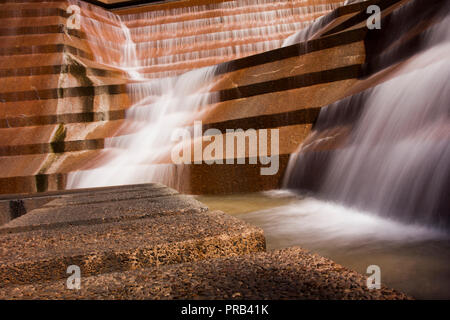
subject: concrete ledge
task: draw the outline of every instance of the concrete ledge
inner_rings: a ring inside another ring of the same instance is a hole
[[[2,246],[0,253],[0,280],[1,286],[47,280],[53,280],[65,278],[68,265],[78,265],[83,275],[90,275],[177,263],[190,262],[204,259],[262,251],[265,247],[265,240],[262,230],[248,225],[237,219],[220,212],[208,212],[206,213],[194,213],[152,217],[137,220],[81,226],[68,226],[62,229],[40,230],[0,235]]]
[[[140,270],[82,278],[81,283],[81,290],[67,290],[65,278],[64,280],[0,289],[0,299],[407,299],[407,296],[397,291],[383,287],[378,290],[369,290],[366,286],[366,278],[327,259],[298,248],[291,248],[283,250],[265,253],[256,253],[243,256],[235,256],[182,264],[174,266],[165,266],[158,269]]]
[[[191,197],[177,194],[175,190],[167,188],[151,188],[135,191],[105,194],[96,194],[89,196],[85,195],[79,198],[73,197],[65,197],[56,199],[46,204],[42,207],[34,210],[18,218],[13,220],[0,228],[0,234],[20,232],[41,229],[51,229],[77,225],[86,225],[111,222],[146,218],[174,214],[182,214],[190,212],[203,212],[208,211],[206,207]]]
[[[50,202],[54,203],[48,206],[47,209],[53,207],[61,205],[76,205],[98,203],[109,201],[129,200],[133,199],[150,198],[156,196],[166,196],[178,193],[174,190],[170,189],[161,184],[155,183],[148,184],[143,184],[120,186],[114,186],[97,188],[75,189],[71,190],[51,191],[27,194],[16,194],[0,195],[0,225],[8,223],[8,222],[36,209],[40,208]],[[33,227],[29,216],[22,221],[29,221],[23,227],[31,230]],[[7,228],[0,232],[13,232]],[[23,223],[20,219],[13,224],[19,224]],[[76,220],[75,216],[72,220]],[[10,227],[15,228],[11,224]]]

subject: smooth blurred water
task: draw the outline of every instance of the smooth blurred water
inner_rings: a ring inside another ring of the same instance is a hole
[[[270,192],[222,196],[197,196],[197,198],[214,210],[222,210],[264,230],[268,250],[297,246],[310,250],[365,275],[368,265],[378,265],[381,269],[381,280],[385,285],[401,290],[414,297],[426,299],[450,299],[450,235],[439,230],[418,225],[407,225],[367,212],[361,212],[338,204],[309,197],[303,197],[288,191],[272,191]]]
[[[179,142],[171,140],[175,129],[191,125],[195,119],[202,115],[202,108],[214,99],[214,94],[207,92],[214,85],[213,81],[215,66],[192,70],[178,77],[154,80],[130,85],[130,94],[135,101],[134,105],[126,111],[126,130],[132,130],[132,133],[105,139],[105,147],[107,154],[98,168],[89,170],[73,172],[69,175],[68,188],[78,188],[95,187],[153,182],[161,182],[172,186],[179,183],[170,183],[172,179],[177,179],[173,168],[169,164],[171,160],[171,151]]]
[[[322,108],[310,136],[291,157],[285,176],[284,187],[314,193],[318,197],[401,221],[435,226],[445,229],[450,229],[450,120],[450,18],[450,3],[441,2],[444,12],[436,10],[435,24],[424,31],[419,40],[418,52],[398,66],[396,72],[387,77],[384,82],[344,99]],[[379,54],[377,58],[381,65],[389,65],[399,60],[395,52],[403,53],[409,47],[405,43],[406,49],[401,46]],[[405,10],[415,9],[414,4],[425,1],[412,1],[410,7],[401,8],[393,13],[393,18],[405,19]],[[336,135],[341,135],[343,142],[332,147],[322,147],[327,139],[333,141]],[[405,30],[396,31],[401,35],[414,25],[411,21]]]

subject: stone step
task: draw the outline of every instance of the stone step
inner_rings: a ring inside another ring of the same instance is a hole
[[[35,202],[41,203],[46,200],[45,204],[30,211],[26,214],[0,227],[0,234],[18,232],[30,230],[60,228],[69,225],[81,225],[143,218],[161,215],[176,214],[188,212],[206,212],[207,208],[190,197],[179,194],[174,190],[159,184],[147,184],[142,186],[130,187],[124,186],[117,189],[107,189],[103,191],[95,191],[91,193],[79,193],[53,196],[30,198],[21,200],[24,206],[32,207]]]
[[[41,207],[13,220],[0,229],[0,279],[3,286],[9,284],[29,283],[40,280],[53,280],[63,278],[69,265],[78,265],[84,274],[91,275],[108,272],[186,262],[237,254],[245,254],[266,249],[262,230],[251,226],[221,212],[209,212],[206,207],[191,197],[178,194],[173,190],[158,184],[152,184],[144,186],[126,186],[115,189],[92,189],[90,196],[85,191],[65,194],[52,199]]]
[[[2,10],[8,11],[13,10],[13,11],[34,9],[38,9],[42,8],[42,0],[31,0],[33,1],[28,0],[16,1],[2,0],[1,4],[2,6]],[[46,0],[46,8],[58,8],[65,9],[67,6],[67,2],[63,0]]]
[[[0,253],[0,278],[2,286],[10,284],[28,283],[44,280],[53,280],[65,278],[68,265],[79,265],[83,274],[89,275],[147,267],[156,267],[160,265],[187,262],[210,258],[249,253],[266,249],[262,230],[248,225],[237,219],[220,212],[172,214],[135,220],[125,220],[118,222],[64,227],[60,229],[45,229],[0,235],[2,246]]]
[[[98,197],[105,199],[114,200],[125,200],[145,198],[150,198],[153,196],[166,196],[178,193],[162,185],[153,183],[151,184],[144,184],[96,188],[68,190],[25,194],[13,194],[0,196],[0,226],[5,224],[12,220],[41,207],[52,201],[54,203],[49,207],[54,207],[61,203],[65,205],[72,204],[94,204]],[[21,224],[20,219],[16,219],[13,224]],[[121,194],[116,194],[120,188]],[[27,223],[22,223],[24,226]]]
[[[124,119],[124,111],[130,107],[131,102],[127,94],[122,94],[110,95],[106,97],[104,95],[79,97],[66,97],[58,99],[38,100],[23,101],[19,104],[13,101],[1,103],[0,112],[0,128],[6,128],[63,123],[72,123]]]
[[[115,200],[108,197],[103,197],[94,204],[78,205],[69,205],[65,206],[59,205],[55,208],[54,205],[66,201],[62,199],[55,200],[18,218],[13,220],[0,228],[0,234],[13,233],[35,230],[60,228],[68,226],[97,224],[118,221],[133,220],[163,216],[174,214],[181,214],[206,211],[208,209],[198,205],[197,202],[190,197],[182,195],[176,195],[163,190],[158,193],[154,192],[148,195],[142,194],[137,194],[134,199],[132,198],[125,200]]]
[[[20,148],[25,148],[25,152],[16,152],[4,150],[4,152],[0,151],[0,156],[19,154],[28,154],[46,152],[52,152],[50,147],[43,149],[36,147],[32,149],[34,145],[50,144],[52,143],[63,142],[67,144],[78,142],[79,143],[89,140],[102,140],[117,135],[129,134],[133,132],[132,128],[127,129],[122,127],[132,123],[128,120],[121,119],[117,120],[110,119],[110,121],[81,121],[77,123],[43,125],[20,127],[0,128],[0,145],[2,148],[8,146]],[[26,151],[28,149],[33,150],[39,150],[38,152]],[[66,148],[68,152],[70,150],[75,151],[74,149]]]
[[[383,286],[379,289],[369,290],[366,285],[366,277],[343,267],[327,259],[298,248],[292,248],[264,253],[256,253],[240,256],[224,257],[161,267],[157,269],[146,269],[112,273],[95,276],[87,276],[81,273],[81,290],[68,290],[66,284],[66,278],[51,282],[43,282],[19,286],[9,286],[0,290],[0,299],[188,299],[248,299],[252,300],[311,299],[410,299],[405,294]]]

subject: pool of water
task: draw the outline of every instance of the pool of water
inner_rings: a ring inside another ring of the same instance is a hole
[[[268,250],[295,246],[299,246],[320,254],[344,266],[365,274],[369,265],[378,265],[381,270],[381,281],[386,285],[400,290],[416,298],[425,299],[450,299],[450,235],[442,231],[415,225],[408,225],[381,217],[310,197],[303,197],[287,191],[271,191],[267,192],[220,196],[197,196],[198,200],[209,206],[211,210],[221,210],[264,229]]]

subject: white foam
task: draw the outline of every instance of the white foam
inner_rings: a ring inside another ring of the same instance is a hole
[[[363,212],[342,206],[335,203],[323,201],[309,197],[288,205],[240,215],[239,217],[263,228],[266,236],[280,238],[285,245],[302,245],[308,248],[327,247],[331,244],[337,247],[354,246],[362,246],[379,242],[388,243],[422,242],[428,240],[449,239],[448,235],[442,231],[418,225],[408,225],[381,217],[369,212]]]

